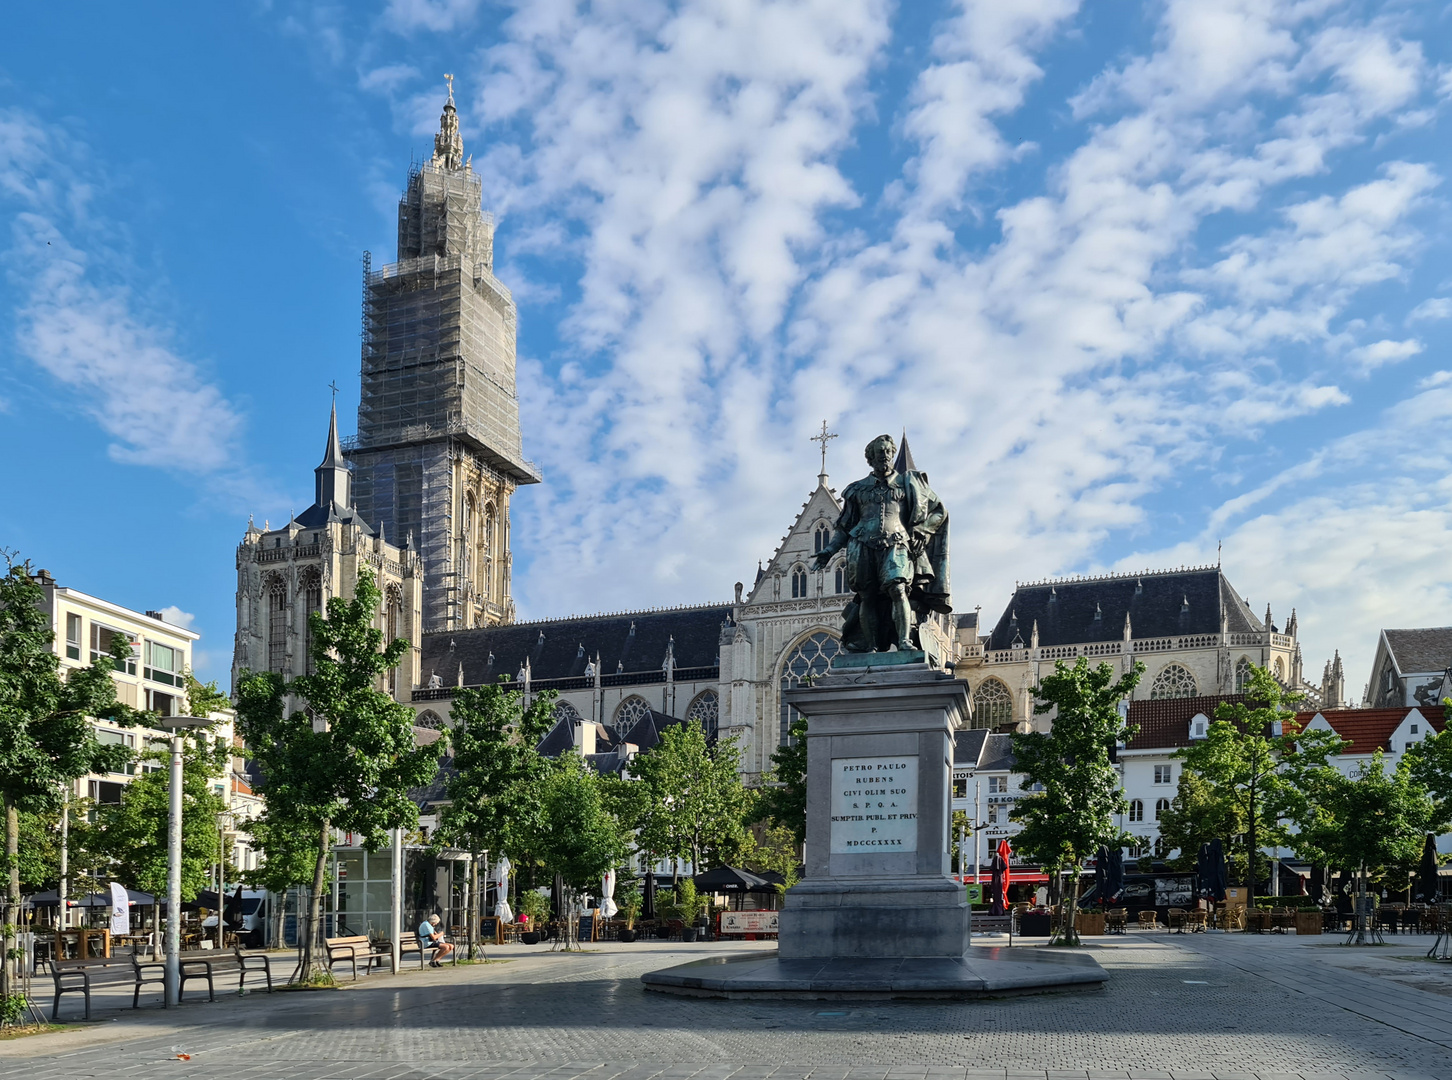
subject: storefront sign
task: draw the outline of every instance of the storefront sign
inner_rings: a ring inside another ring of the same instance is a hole
[[[832,818],[830,850],[832,854],[855,854],[881,852],[916,852],[917,830],[917,761],[915,757],[836,758],[831,761],[832,775],[831,808]]]
[[[778,932],[778,911],[750,910],[748,911],[728,911],[720,913],[720,934],[748,934],[767,933],[774,934]]]

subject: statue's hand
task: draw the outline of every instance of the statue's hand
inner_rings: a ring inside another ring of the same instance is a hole
[[[815,565],[819,569],[825,568],[835,553],[830,551],[817,552],[814,558]]]

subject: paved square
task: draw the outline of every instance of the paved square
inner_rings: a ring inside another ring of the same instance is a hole
[[[208,1078],[324,1078],[536,1080],[588,1077],[592,1080],[1096,1080],[1235,1080],[1239,1078],[1452,1077],[1452,964],[1423,960],[1430,938],[1391,939],[1384,949],[1339,947],[1337,938],[1132,934],[1088,946],[1112,976],[1101,991],[961,1003],[747,1002],[683,999],[645,993],[639,974],[689,957],[762,948],[753,944],[612,944],[582,955],[560,955],[516,945],[493,951],[508,963],[363,978],[339,992],[233,995],[167,1012],[153,1006],[133,1013],[121,988],[97,996],[97,1022],[58,1034],[0,1043],[0,1076],[44,1080],[127,1077]],[[80,1015],[78,1005],[63,1004],[62,1017]]]

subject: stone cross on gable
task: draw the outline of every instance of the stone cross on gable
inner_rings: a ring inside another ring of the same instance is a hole
[[[824,418],[820,433],[809,437],[809,441],[819,442],[821,454],[821,466],[820,475],[825,477],[826,473],[825,464],[825,457],[828,443],[839,436],[829,432],[827,422]]]

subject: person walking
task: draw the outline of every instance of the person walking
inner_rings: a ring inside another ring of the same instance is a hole
[[[417,933],[421,950],[434,949],[434,955],[429,962],[431,967],[442,967],[441,961],[454,951],[454,945],[446,941],[444,934],[440,927],[440,915],[434,914],[418,926]]]

